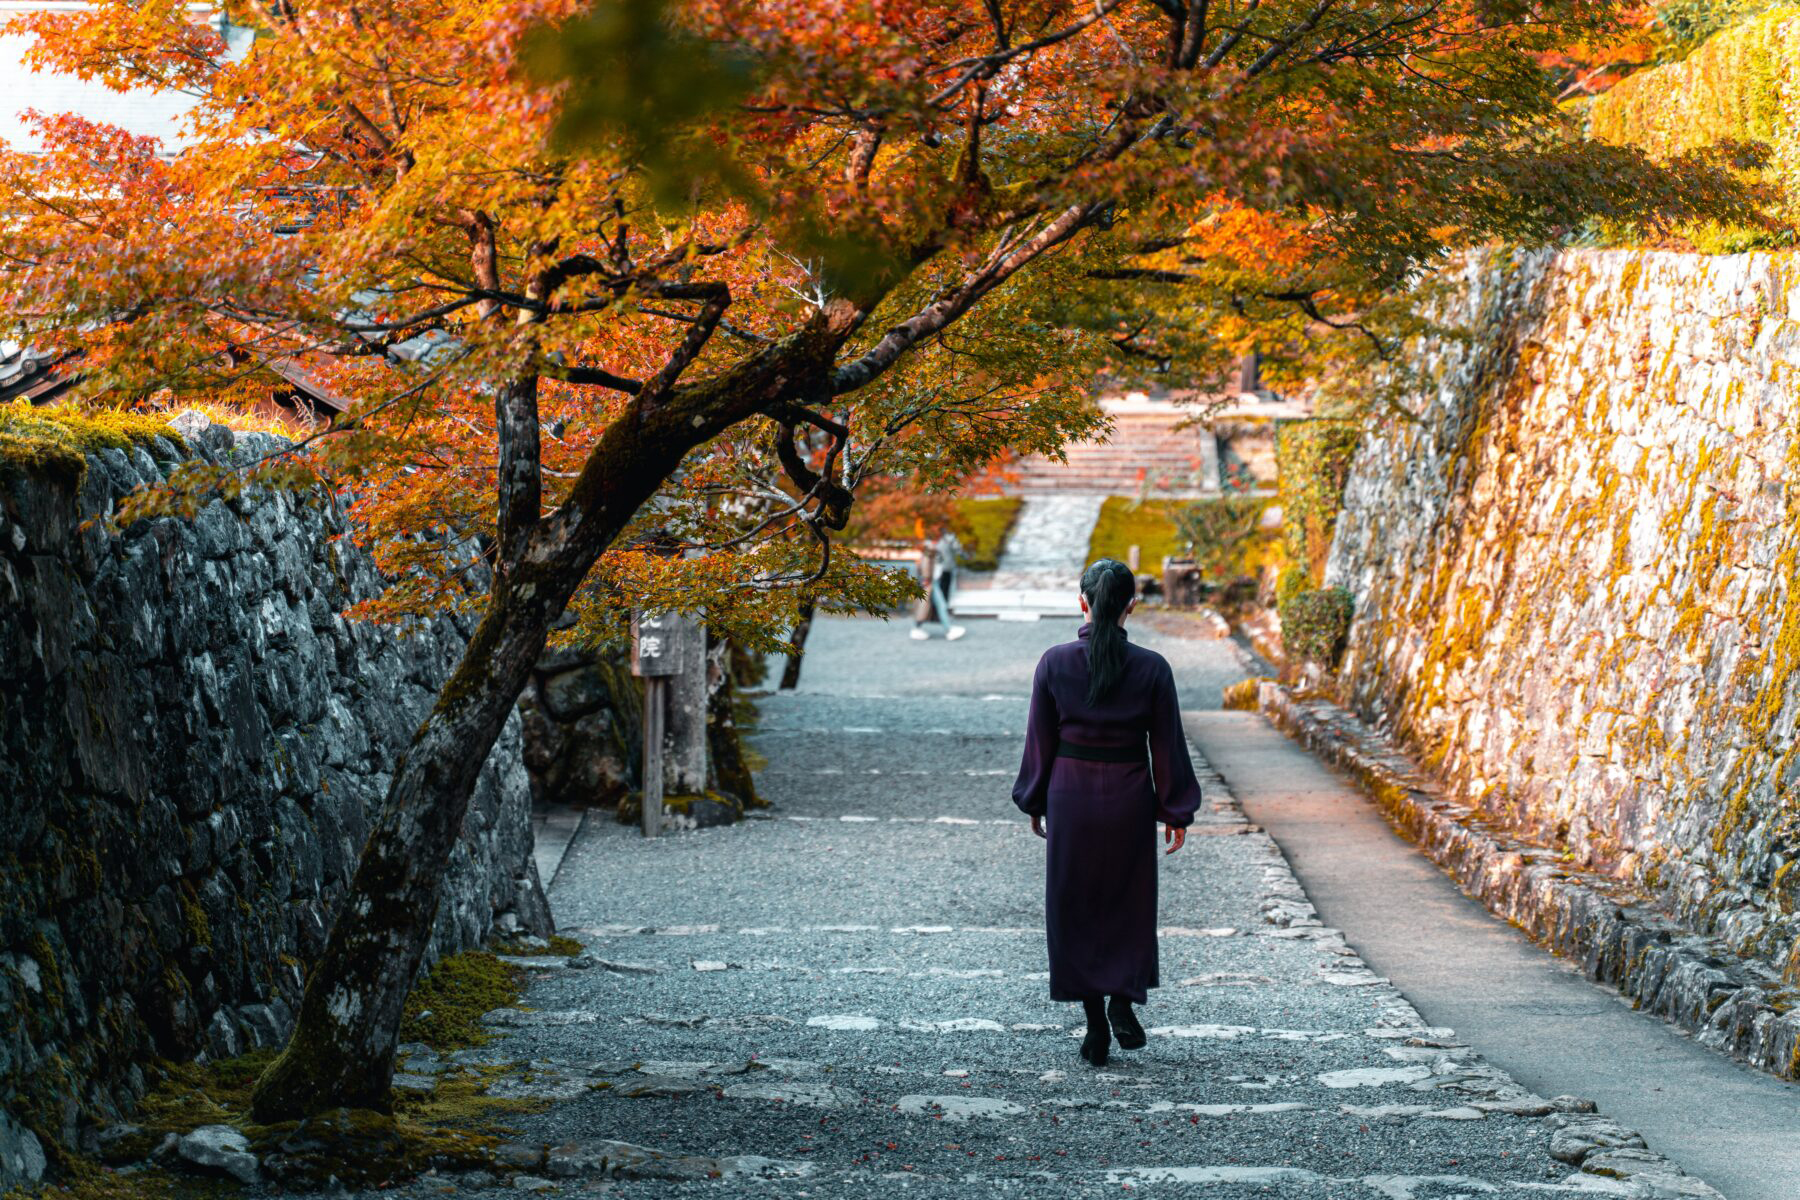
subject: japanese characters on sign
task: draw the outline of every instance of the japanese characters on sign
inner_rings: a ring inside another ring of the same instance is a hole
[[[633,648],[632,669],[635,676],[657,678],[678,675],[681,669],[684,620],[677,614],[645,612],[637,614],[633,622]]]

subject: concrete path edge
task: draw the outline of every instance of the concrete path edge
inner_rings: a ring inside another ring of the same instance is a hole
[[[1774,968],[1731,956],[1719,944],[1680,926],[1664,913],[1605,894],[1602,881],[1585,881],[1551,852],[1484,827],[1476,810],[1450,798],[1422,768],[1347,710],[1322,698],[1298,697],[1279,683],[1263,682],[1257,696],[1263,716],[1318,757],[1345,769],[1395,830],[1414,844],[1467,894],[1536,941],[1578,965],[1590,979],[1616,989],[1640,1009],[1662,1017],[1693,1034],[1703,1044],[1784,1079],[1800,1079],[1800,1010],[1781,1012],[1771,1002],[1768,987]]]

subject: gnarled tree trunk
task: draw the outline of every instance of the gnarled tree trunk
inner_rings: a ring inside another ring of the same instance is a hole
[[[599,557],[690,450],[767,407],[820,391],[848,326],[818,322],[770,346],[736,369],[689,384],[675,384],[678,369],[705,340],[690,335],[683,352],[637,394],[632,410],[608,426],[559,509],[541,516],[535,376],[522,376],[497,389],[499,554],[488,609],[459,663],[401,761],[322,955],[311,971],[290,1042],[257,1084],[252,1106],[255,1119],[267,1123],[342,1107],[387,1108],[401,1013],[426,948],[440,898],[440,881],[461,827],[478,775],[545,644],[549,628]]]
[[[548,629],[567,599],[539,582],[537,588],[502,578],[462,659],[397,767],[384,807],[366,842],[353,882],[324,951],[310,975],[293,1038],[259,1083],[253,1105],[257,1121],[274,1122],[337,1106],[386,1109],[403,1007],[418,971],[439,904],[441,876],[458,837],[478,776],[546,641]]]

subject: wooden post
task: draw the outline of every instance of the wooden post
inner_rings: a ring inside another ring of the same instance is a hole
[[[1222,492],[1222,476],[1219,440],[1211,429],[1201,429],[1199,433],[1200,449],[1200,490],[1206,495],[1216,495]]]
[[[659,833],[662,819],[664,786],[663,749],[667,683],[662,677],[646,677],[644,681],[643,750],[641,804],[641,830],[644,837],[655,837]]]
[[[633,674],[644,679],[643,744],[641,827],[644,837],[656,837],[661,828],[664,790],[663,748],[668,679],[680,672],[683,645],[677,629],[680,618],[668,613],[640,613],[633,621]]]

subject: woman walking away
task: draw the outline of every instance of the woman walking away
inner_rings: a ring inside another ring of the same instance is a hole
[[[1124,563],[1101,558],[1081,576],[1081,606],[1087,619],[1076,640],[1047,649],[1035,672],[1022,765],[1012,793],[1016,805],[1031,817],[1032,830],[1048,840],[1046,910],[1050,989],[1053,1000],[1083,1002],[1088,1028],[1080,1054],[1095,1067],[1105,1064],[1113,1036],[1124,1050],[1142,1048],[1147,1037],[1131,1006],[1145,1003],[1148,989],[1158,987],[1156,822],[1163,822],[1168,854],[1180,849],[1201,798],[1183,732],[1171,669],[1161,654],[1128,643],[1123,625],[1136,603],[1134,575]]]

